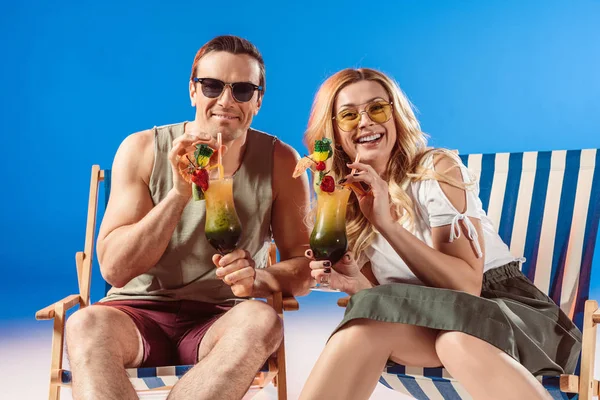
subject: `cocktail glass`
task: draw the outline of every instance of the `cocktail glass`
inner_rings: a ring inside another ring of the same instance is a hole
[[[205,235],[210,244],[222,255],[232,252],[237,246],[242,233],[242,229],[240,221],[235,208],[233,196],[233,177],[226,177],[221,179],[214,179],[210,180],[208,189],[204,193],[206,204],[206,212]]]
[[[310,237],[310,247],[313,253],[313,257],[318,261],[328,260],[333,265],[339,261],[344,255],[348,249],[348,245],[346,233],[346,214],[347,206],[351,190],[344,186],[336,186],[333,192],[325,192],[319,188],[316,190],[317,200],[317,204],[316,221]],[[328,275],[325,275],[320,282],[316,282],[316,285],[311,288],[312,290],[329,291],[339,291],[329,287]],[[331,272],[329,267],[324,270],[327,273]]]

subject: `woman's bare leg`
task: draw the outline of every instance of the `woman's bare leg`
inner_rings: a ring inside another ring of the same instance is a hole
[[[357,400],[368,399],[375,387],[388,359],[414,366],[432,367],[441,365],[435,351],[435,342],[438,332],[431,329],[395,323],[382,322],[366,319],[357,319],[350,322],[331,338],[312,370],[300,396],[301,400],[329,399],[334,400]]]
[[[553,399],[535,377],[524,367],[508,355],[494,346],[476,337],[460,332],[440,332],[435,343],[435,348],[438,356],[444,366],[453,377],[458,380],[475,400],[502,400],[511,399],[548,400]]]

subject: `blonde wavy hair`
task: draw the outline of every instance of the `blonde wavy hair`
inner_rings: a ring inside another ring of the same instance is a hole
[[[427,135],[422,131],[413,111],[413,107],[396,82],[381,72],[367,68],[342,70],[331,76],[321,85],[314,99],[307,128],[304,135],[304,142],[311,153],[316,140],[328,138],[332,141],[333,157],[329,160],[331,172],[336,182],[351,172],[346,165],[351,161],[340,145],[336,145],[334,125],[334,103],[340,91],[346,86],[364,80],[375,81],[385,89],[393,106],[393,116],[397,133],[397,140],[387,164],[383,179],[388,182],[392,215],[399,216],[398,223],[402,224],[408,222],[413,227],[415,218],[415,210],[412,200],[406,193],[409,183],[414,180],[435,179],[464,189],[469,185],[447,176],[448,170],[440,173],[421,165],[426,156],[433,153],[444,153],[456,161],[455,166],[461,165],[461,161],[455,153],[446,149],[427,148]],[[347,234],[350,248],[358,259],[364,250],[371,244],[375,232],[374,227],[361,213],[356,196],[351,196],[347,211]]]

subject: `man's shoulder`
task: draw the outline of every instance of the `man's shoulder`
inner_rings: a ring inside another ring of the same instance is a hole
[[[155,140],[157,140],[160,147],[161,142],[171,143],[174,138],[182,133],[183,131],[184,122],[177,123],[157,126],[132,133],[125,138],[121,143],[121,147],[127,148],[132,146],[139,150],[146,148],[152,148],[154,144]]]
[[[174,131],[183,130],[184,126],[187,122],[188,121],[184,121],[180,122],[155,126],[149,130],[153,131],[155,130],[159,132],[168,131]]]
[[[127,137],[141,138],[152,137],[156,134],[161,134],[167,132],[177,132],[183,130],[185,122],[179,122],[177,123],[168,124],[162,125],[156,125],[150,128],[132,133]]]
[[[132,148],[140,149],[151,145],[154,136],[154,132],[153,128],[132,133],[127,136],[121,143],[120,147],[125,149]]]
[[[172,140],[184,133],[186,121],[181,122],[156,126],[150,129],[161,143],[161,138],[166,138],[169,145],[172,141]]]

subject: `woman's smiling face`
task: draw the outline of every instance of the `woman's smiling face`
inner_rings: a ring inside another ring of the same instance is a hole
[[[345,153],[353,160],[359,152],[361,163],[371,164],[378,172],[384,170],[397,140],[397,134],[391,105],[387,109],[390,99],[388,94],[382,85],[375,81],[369,80],[363,80],[344,87],[338,94],[334,104],[334,113],[337,117],[334,126],[336,137],[336,142],[341,145]],[[377,122],[372,119],[383,120],[383,122]]]

